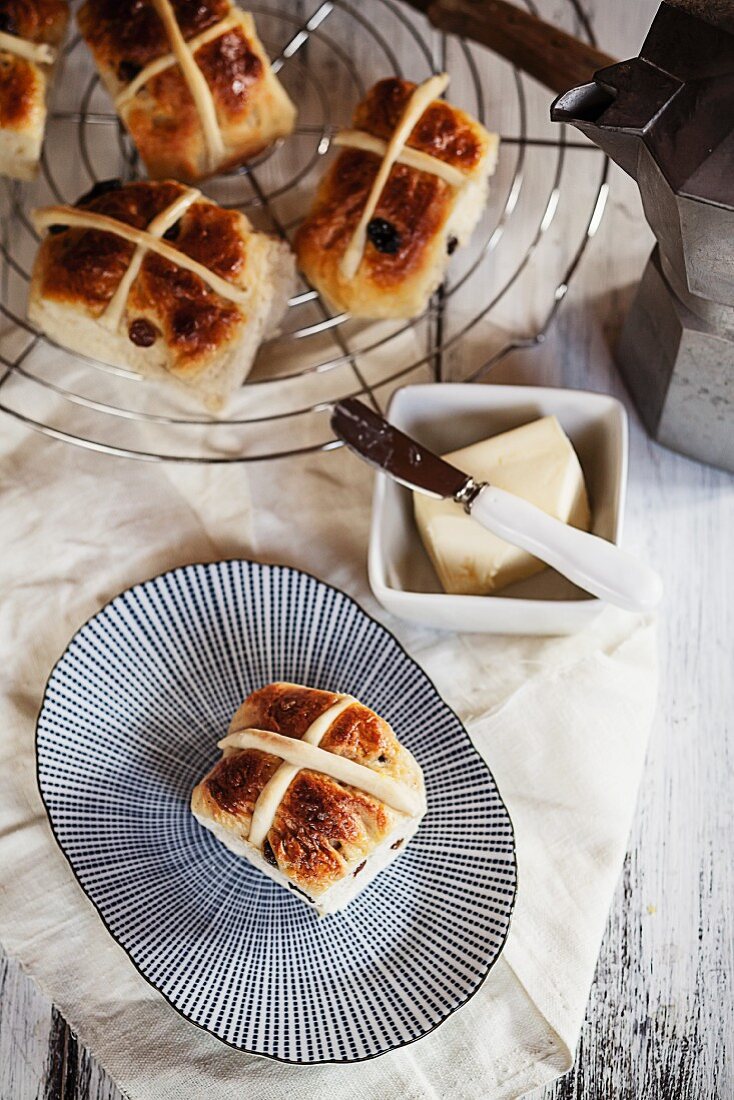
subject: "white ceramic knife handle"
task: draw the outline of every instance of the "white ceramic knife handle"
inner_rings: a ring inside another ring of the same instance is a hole
[[[525,550],[554,568],[580,587],[604,600],[631,611],[649,611],[656,607],[662,597],[662,581],[656,572],[609,541],[574,528],[551,516],[527,501],[501,489],[488,485],[481,490],[470,506],[470,515],[488,529],[508,542]]]

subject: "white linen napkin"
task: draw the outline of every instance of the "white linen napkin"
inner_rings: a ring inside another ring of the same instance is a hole
[[[490,1100],[517,1097],[563,1073],[571,1065],[612,893],[620,870],[655,703],[655,628],[647,621],[610,609],[585,633],[569,639],[489,638],[434,633],[393,619],[376,607],[367,590],[365,563],[371,475],[358,461],[342,453],[245,469],[154,466],[85,453],[5,425],[1,465],[0,528],[4,536],[0,582],[0,939],[59,1008],[131,1100],[174,1100],[211,1095],[226,1100],[254,1094],[263,1100],[341,1098]],[[518,896],[507,946],[479,994],[435,1032],[406,1048],[357,1066],[294,1067],[239,1054],[181,1019],[139,975],[108,933],[71,874],[50,833],[36,787],[33,742],[35,721],[47,675],[74,630],[120,589],[175,565],[230,556],[246,556],[300,566],[351,593],[395,631],[465,721],[496,778],[515,825],[519,870]]]

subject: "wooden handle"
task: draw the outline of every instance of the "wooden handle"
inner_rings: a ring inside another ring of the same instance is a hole
[[[616,63],[615,59],[565,32],[502,0],[406,0],[411,6],[423,12],[437,29],[471,39],[491,49],[556,93],[561,93],[576,85],[589,82],[596,71]]]

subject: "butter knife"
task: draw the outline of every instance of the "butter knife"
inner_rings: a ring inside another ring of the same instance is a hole
[[[330,423],[336,435],[359,456],[407,487],[437,498],[453,499],[484,527],[508,542],[521,548],[548,564],[580,587],[603,600],[631,611],[648,612],[657,606],[662,596],[662,580],[653,569],[606,540],[563,523],[522,498],[484,482],[478,482],[400,431],[358,399],[346,398],[335,405]]]

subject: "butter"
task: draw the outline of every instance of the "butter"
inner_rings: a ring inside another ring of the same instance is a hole
[[[578,528],[589,531],[590,511],[581,467],[572,445],[555,417],[549,416],[446,455],[447,459],[480,481],[485,481],[531,502],[547,513]],[[452,594],[484,595],[496,592],[545,568],[541,561],[489,532],[452,500],[436,500],[414,492],[415,519],[423,542],[445,591]]]

